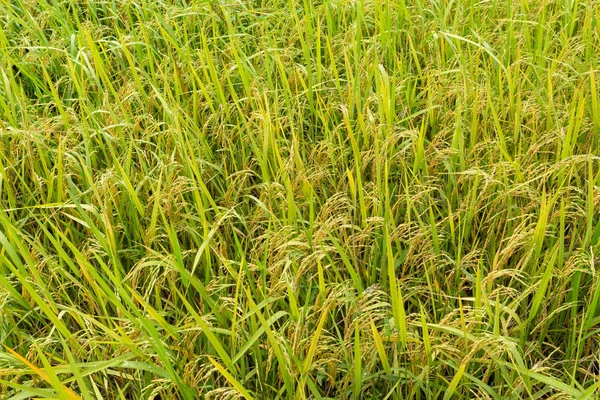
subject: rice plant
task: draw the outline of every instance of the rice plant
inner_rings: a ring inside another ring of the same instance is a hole
[[[0,0],[0,398],[5,399],[412,399],[591,399],[600,397],[600,1],[596,0],[163,0],[111,0],[84,2],[69,0]]]

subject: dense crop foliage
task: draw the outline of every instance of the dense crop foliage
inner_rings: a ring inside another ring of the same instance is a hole
[[[0,398],[123,399],[257,399],[596,398],[600,382],[600,0],[307,0],[139,1],[1,0],[0,5],[0,342]]]

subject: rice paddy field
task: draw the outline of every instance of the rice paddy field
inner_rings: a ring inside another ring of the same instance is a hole
[[[600,1],[596,0],[141,0],[135,1],[1,0],[0,7],[0,399],[8,399],[486,399],[597,399],[600,395]]]

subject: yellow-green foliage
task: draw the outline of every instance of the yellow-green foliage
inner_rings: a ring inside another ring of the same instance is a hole
[[[221,399],[596,398],[600,372],[600,0],[199,0],[139,1],[1,0],[0,7],[0,343],[0,398],[123,399]]]

